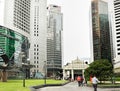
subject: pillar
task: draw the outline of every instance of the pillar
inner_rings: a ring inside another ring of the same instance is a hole
[[[83,78],[85,78],[84,75],[84,69],[82,69]]]
[[[75,70],[71,69],[72,78],[70,79],[74,80],[74,71]]]
[[[63,80],[65,80],[66,72],[65,74],[65,69],[63,69]]]

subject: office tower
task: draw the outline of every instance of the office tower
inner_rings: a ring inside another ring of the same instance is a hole
[[[30,43],[30,58],[31,64],[34,64],[34,66],[31,70],[31,73],[35,74],[36,78],[39,74],[39,77],[43,76],[45,73],[45,67],[46,67],[45,65],[47,60],[46,57],[46,42],[47,26],[47,1],[45,0],[31,0],[31,25],[30,32],[31,30]]]
[[[28,46],[29,42],[28,40],[30,35],[29,36],[30,32],[30,0],[0,0],[0,12],[1,10],[0,19],[0,45],[3,50],[9,57],[9,58],[13,56],[11,55],[14,55],[15,51],[17,54],[17,52],[21,53],[19,52],[24,52],[26,56],[27,59],[28,57],[28,49],[25,50],[23,47],[24,45],[24,47]],[[15,57],[18,57],[16,56],[14,56],[14,61],[15,59]],[[19,60],[17,59],[15,60],[17,61]]]
[[[108,4],[107,0],[92,0],[91,7],[91,14],[92,20],[91,18],[92,24],[92,37],[93,41],[92,39],[93,43],[93,58],[94,60],[105,59],[109,59],[107,60],[111,61],[111,51],[110,36],[109,22],[108,15]]]
[[[29,45],[30,27],[30,0],[0,0],[0,32],[0,57],[0,67],[6,66],[4,65],[4,61],[6,61],[6,57],[9,62],[8,61],[7,66],[12,67],[22,67],[23,65],[23,63],[27,63],[28,62],[27,60],[29,56]],[[12,76],[14,75],[10,73],[14,73],[17,77],[18,73],[15,71],[16,69],[13,71],[12,69],[8,74],[8,76]],[[29,76],[29,68],[26,68],[26,71],[25,71],[27,79]],[[3,57],[1,57],[5,54],[7,56]],[[6,73],[4,74],[5,78],[7,75],[5,75]]]
[[[114,67],[114,71],[115,73],[119,73],[120,71],[120,0],[111,0],[110,3],[110,7],[111,11],[110,9],[111,19],[112,30],[113,42],[113,47],[112,45],[113,52],[113,56],[112,54],[113,58],[112,60],[113,60]]]
[[[48,11],[48,24],[47,28],[48,26],[47,35],[47,74],[50,78],[52,76],[54,77],[61,71],[62,67],[62,40],[63,24],[63,14],[61,12],[61,7],[56,5],[52,5],[52,4],[47,7]]]

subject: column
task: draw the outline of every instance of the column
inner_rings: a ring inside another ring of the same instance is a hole
[[[63,80],[65,80],[66,72],[65,74],[65,69],[63,69]]]
[[[84,77],[84,69],[82,69],[83,79]]]
[[[74,80],[74,71],[75,70],[71,69],[72,78],[70,79]]]

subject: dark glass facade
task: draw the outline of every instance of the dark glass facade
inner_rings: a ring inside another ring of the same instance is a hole
[[[15,64],[19,65],[20,62],[18,62],[20,57],[20,53],[24,53],[25,56],[26,57],[21,60],[24,61],[28,58],[28,56],[29,42],[27,37],[24,36],[19,33],[16,32],[10,29],[3,26],[0,26],[0,55],[5,54],[7,55],[10,61],[9,64],[13,65]],[[1,57],[0,59],[1,63],[0,61],[1,65],[3,60]]]
[[[94,60],[103,59],[107,59],[111,61],[111,54],[110,35],[109,25],[108,12],[108,3],[101,0],[93,0],[92,3],[92,23],[93,39],[93,46]]]

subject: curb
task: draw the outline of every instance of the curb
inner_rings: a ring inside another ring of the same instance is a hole
[[[42,85],[32,86],[30,87],[30,91],[35,91],[40,88],[53,86],[62,86],[67,84],[71,82],[67,82],[63,84],[50,84]]]
[[[120,86],[106,86],[102,85],[104,86],[98,85],[98,88],[120,88]],[[87,85],[88,87],[92,87],[92,85]]]
[[[100,88],[120,88],[120,86],[97,86]]]

